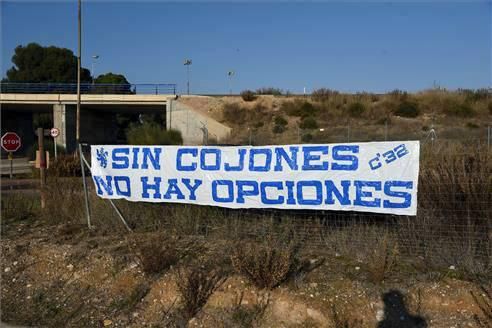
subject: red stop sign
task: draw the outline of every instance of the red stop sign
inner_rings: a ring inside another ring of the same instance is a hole
[[[16,133],[12,132],[7,132],[2,136],[1,141],[1,145],[4,150],[8,152],[14,152],[18,150],[21,146],[21,139]]]

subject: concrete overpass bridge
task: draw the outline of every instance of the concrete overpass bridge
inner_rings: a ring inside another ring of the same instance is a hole
[[[117,144],[126,143],[125,133],[118,122],[123,114],[126,120],[138,122],[140,115],[152,115],[168,129],[172,128],[181,131],[185,144],[203,144],[207,135],[214,135],[219,142],[227,137],[230,132],[229,128],[193,109],[180,103],[178,96],[174,93],[175,86],[166,93],[160,88],[152,86],[145,89],[138,85],[131,89],[131,93],[121,92],[117,89],[111,89],[106,85],[101,94],[87,93],[81,95],[81,127],[80,136],[81,142],[92,144]],[[77,97],[71,85],[69,92],[60,88],[53,90],[40,88],[38,84],[31,84],[28,89],[7,88],[2,83],[2,93],[0,93],[0,108],[2,124],[2,134],[6,131],[13,131],[18,133],[23,141],[23,146],[16,155],[27,155],[28,150],[36,140],[34,122],[39,113],[51,117],[53,127],[60,128],[60,136],[55,139],[57,144],[63,147],[69,152],[74,151],[76,146],[76,105]],[[140,93],[143,89],[151,92]]]

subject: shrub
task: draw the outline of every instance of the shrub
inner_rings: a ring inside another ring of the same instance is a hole
[[[264,87],[256,90],[256,93],[260,95],[282,95],[282,93],[283,93],[281,89],[270,87]]]
[[[243,124],[246,119],[246,110],[236,103],[228,103],[223,106],[223,118],[228,122],[239,124]]]
[[[225,279],[224,274],[220,271],[211,269],[209,264],[201,265],[197,263],[188,269],[183,269],[178,272],[177,286],[182,298],[184,315],[190,318],[194,317],[203,307],[212,293],[223,283]]]
[[[419,107],[416,103],[408,101],[402,101],[398,106],[394,112],[395,115],[403,117],[413,118],[417,117],[420,113]]]
[[[53,161],[48,169],[48,173],[50,176],[61,177],[72,177],[81,176],[81,165],[79,156],[71,155],[58,155],[57,159]]]
[[[264,295],[257,295],[255,302],[252,306],[243,306],[242,302],[244,294],[242,291],[239,295],[237,295],[232,308],[231,315],[232,320],[231,325],[237,327],[256,327],[264,315],[270,301],[270,296],[268,293]]]
[[[268,240],[262,243],[246,242],[237,243],[233,248],[231,258],[233,268],[239,273],[244,275],[254,283],[259,288],[266,288],[271,289],[277,286],[286,280],[292,273],[296,271],[299,263],[297,256],[298,250],[296,246],[292,243],[285,245],[278,241]]]
[[[365,110],[365,105],[359,102],[356,102],[351,104],[350,105],[348,108],[349,115],[352,117],[360,117]]]
[[[274,120],[275,125],[286,126],[288,123],[286,119],[284,117],[280,116],[276,116]]]
[[[368,259],[368,269],[370,278],[373,283],[381,283],[388,275],[394,268],[397,262],[398,258],[398,247],[397,243],[390,238],[389,235],[386,234],[381,237],[378,236],[377,240],[375,240],[375,243],[371,249],[371,252]]]
[[[272,129],[272,132],[276,134],[278,134],[283,133],[286,129],[287,128],[283,125],[279,125],[275,124]]]
[[[153,122],[145,122],[142,124],[132,124],[129,128],[126,133],[128,142],[131,145],[179,145],[183,143],[181,132],[174,130],[167,130],[163,127]]]
[[[314,90],[311,95],[313,100],[316,101],[320,102],[327,101],[332,97],[338,94],[338,92],[330,89],[324,88],[319,88],[321,89]]]
[[[468,128],[474,129],[479,128],[479,125],[476,124],[472,122],[467,122],[466,125]]]
[[[445,112],[450,115],[460,117],[470,117],[474,116],[475,112],[472,107],[465,103],[461,104],[454,104],[449,106],[445,108]]]
[[[303,129],[316,129],[318,126],[316,119],[312,117],[306,117],[302,119],[299,125],[300,128]]]
[[[491,114],[492,116],[492,102],[489,102],[487,106],[488,108],[489,114]]]
[[[180,253],[175,240],[166,237],[162,234],[158,234],[151,237],[146,237],[145,241],[136,241],[136,254],[141,264],[143,271],[147,274],[158,274],[168,269],[172,266],[178,263],[178,262],[185,253]]]
[[[290,116],[303,117],[312,115],[317,113],[317,109],[314,105],[307,101],[296,100],[294,101],[286,102],[282,103],[281,108],[281,110],[285,112],[286,114]]]
[[[243,100],[248,102],[256,100],[257,98],[256,94],[253,91],[249,90],[245,90],[240,93],[242,94],[240,94]]]
[[[480,89],[475,89],[477,90],[469,89],[459,89],[458,91],[465,96],[466,101],[475,102],[487,99],[490,93],[488,89],[484,88]]]
[[[313,139],[314,138],[312,134],[308,133],[302,135],[301,140],[303,142],[311,142]]]
[[[389,93],[390,96],[396,100],[400,100],[404,101],[406,100],[408,96],[407,92],[397,89],[395,89]]]

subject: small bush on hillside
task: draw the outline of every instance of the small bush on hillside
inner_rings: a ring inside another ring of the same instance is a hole
[[[167,238],[161,234],[148,237],[142,241],[136,241],[136,254],[141,264],[143,271],[147,274],[158,274],[168,269],[172,266],[178,263],[178,262],[184,253],[180,253],[177,247],[176,241],[170,238]]]
[[[246,119],[246,110],[236,103],[232,103],[228,104],[223,105],[223,119],[228,122],[239,124],[243,124]]]
[[[465,95],[465,97],[466,101],[475,102],[487,99],[489,97],[490,93],[488,89],[484,88],[480,89],[475,89],[477,90],[469,89],[462,89],[458,90],[458,92],[464,95]]]
[[[236,244],[232,251],[231,259],[234,269],[239,273],[244,275],[248,278],[259,288],[263,288],[272,289],[279,285],[287,279],[289,275],[297,270],[299,264],[297,247],[293,244],[286,245],[278,241],[268,240],[262,243],[244,242]]]
[[[472,122],[467,122],[466,125],[468,128],[474,129],[479,128],[479,125],[476,124]]]
[[[53,160],[50,164],[48,171],[48,175],[56,177],[72,177],[81,176],[81,165],[79,156],[71,155],[58,155],[57,159]]]
[[[165,127],[161,126],[156,123],[152,122],[145,122],[142,124],[132,124],[129,128],[126,133],[128,144],[133,145],[179,145],[183,143],[181,132],[174,130],[166,130]]]
[[[471,117],[475,115],[475,112],[473,108],[469,105],[465,103],[463,104],[453,104],[450,106],[445,108],[445,112],[449,115],[460,117]]]
[[[188,318],[191,318],[198,314],[214,291],[224,282],[225,278],[223,272],[212,269],[210,265],[196,263],[188,269],[183,269],[178,272],[177,286],[182,298],[184,315]]]
[[[311,95],[312,99],[315,101],[321,102],[330,100],[330,98],[338,94],[340,92],[325,88],[319,88],[321,89],[314,90]]]
[[[301,140],[302,142],[306,142],[307,143],[312,141],[314,137],[313,136],[313,135],[309,133],[306,133],[302,135]]]
[[[489,114],[491,114],[492,116],[492,102],[489,102],[487,107],[488,107]]]
[[[420,113],[420,110],[417,104],[413,102],[407,101],[402,101],[398,106],[394,112],[395,115],[403,117],[413,118],[417,117]]]
[[[272,129],[272,132],[277,134],[282,133],[286,130],[286,127],[288,123],[286,119],[281,116],[276,116],[274,120],[274,124],[275,123]]]
[[[270,87],[264,87],[256,90],[256,94],[263,95],[282,95],[283,93],[281,89]]]
[[[314,105],[307,101],[303,101],[297,100],[298,101],[286,102],[282,103],[281,108],[281,110],[285,112],[286,114],[290,116],[303,117],[312,115],[317,113],[317,109]]]
[[[276,134],[280,134],[286,131],[286,130],[285,126],[279,125],[274,125],[272,128],[272,132]]]
[[[256,100],[257,98],[256,94],[253,91],[249,90],[245,90],[240,93],[242,94],[240,94],[243,100],[248,102]]]
[[[318,125],[316,119],[312,117],[306,117],[302,119],[299,125],[300,128],[303,129],[314,129],[318,128]]]
[[[365,109],[365,105],[359,102],[356,102],[351,104],[350,105],[348,108],[348,112],[351,117],[359,117],[364,113]]]
[[[407,99],[408,95],[406,91],[398,90],[400,89],[395,89],[389,93],[390,96],[396,100],[400,100],[404,101]]]
[[[284,117],[280,116],[276,116],[274,120],[275,125],[277,125],[286,126],[288,123],[286,119]]]

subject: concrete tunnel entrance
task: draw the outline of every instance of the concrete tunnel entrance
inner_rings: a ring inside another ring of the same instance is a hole
[[[34,157],[33,152],[37,146],[37,137],[35,133],[36,128],[40,126],[46,128],[56,127],[60,129],[61,135],[55,139],[60,150],[65,147],[68,154],[76,150],[76,105],[72,104],[59,105],[47,104],[1,104],[1,119],[2,123],[1,130],[2,135],[8,131],[16,132],[22,139],[22,147],[15,153],[15,157]],[[127,144],[126,131],[131,124],[137,124],[143,120],[152,120],[166,128],[166,105],[144,105],[82,104],[81,109],[81,123],[80,140],[85,143],[92,144]],[[45,141],[47,150],[53,151],[53,141],[51,137],[46,137]],[[7,153],[2,150],[1,154],[2,158],[7,158]]]

